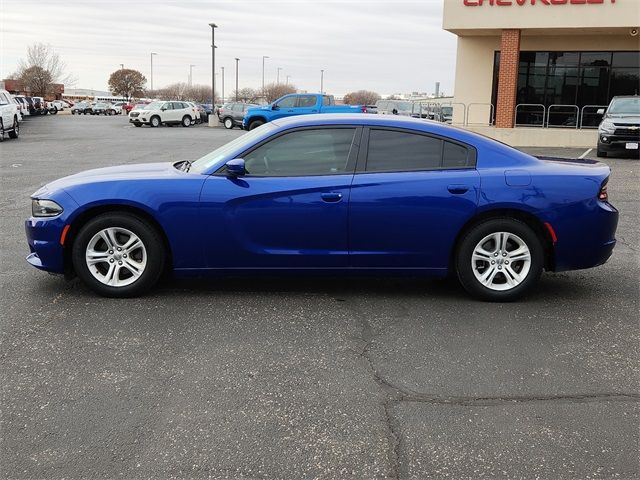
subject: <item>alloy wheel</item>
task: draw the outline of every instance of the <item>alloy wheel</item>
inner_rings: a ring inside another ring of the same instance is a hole
[[[103,284],[114,287],[123,287],[134,283],[143,273],[147,265],[147,250],[141,239],[131,231],[120,227],[109,227],[101,230],[94,235],[86,246],[85,259],[87,266],[93,277]]]
[[[531,252],[529,246],[518,236],[509,232],[495,232],[483,238],[474,248],[471,260],[472,268],[475,277],[484,287],[496,291],[506,291],[515,288],[525,280],[531,268]]]

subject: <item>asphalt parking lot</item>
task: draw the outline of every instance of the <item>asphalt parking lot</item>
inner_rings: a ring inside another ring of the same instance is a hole
[[[0,337],[1,392],[0,471],[2,478],[359,478],[638,478],[640,371],[639,333],[640,163],[637,159],[606,159],[613,169],[608,194],[621,213],[617,247],[610,263],[593,270],[545,275],[534,293],[517,304],[490,304],[473,301],[454,282],[372,278],[167,280],[148,297],[115,301],[98,297],[79,283],[37,272],[23,260],[28,251],[22,222],[30,213],[29,195],[44,183],[81,170],[107,165],[197,158],[242,132],[203,127],[132,128],[124,117],[58,116],[27,119],[18,139],[0,144],[2,311]],[[580,156],[585,150],[534,150],[535,154]]]

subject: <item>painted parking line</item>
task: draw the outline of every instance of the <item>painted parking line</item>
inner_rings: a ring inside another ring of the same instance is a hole
[[[583,159],[592,152],[593,148],[591,148],[587,150],[578,158]]]

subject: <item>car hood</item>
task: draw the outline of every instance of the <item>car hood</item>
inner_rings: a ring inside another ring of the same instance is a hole
[[[161,163],[156,163],[125,165],[94,169],[85,171],[50,182],[34,193],[32,196],[37,197],[41,195],[45,192],[54,192],[60,190],[67,190],[78,185],[96,184],[117,181],[137,180],[166,178],[172,176],[183,174],[174,167],[172,162],[163,162]]]
[[[640,124],[640,114],[636,115],[637,114],[621,115],[617,115],[606,115],[606,119],[613,121],[615,123],[623,123],[636,124]]]

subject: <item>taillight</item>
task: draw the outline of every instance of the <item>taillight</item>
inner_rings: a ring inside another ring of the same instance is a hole
[[[598,198],[600,201],[607,202],[608,200],[608,190],[607,188],[609,179],[607,178],[603,183],[598,194]]]

